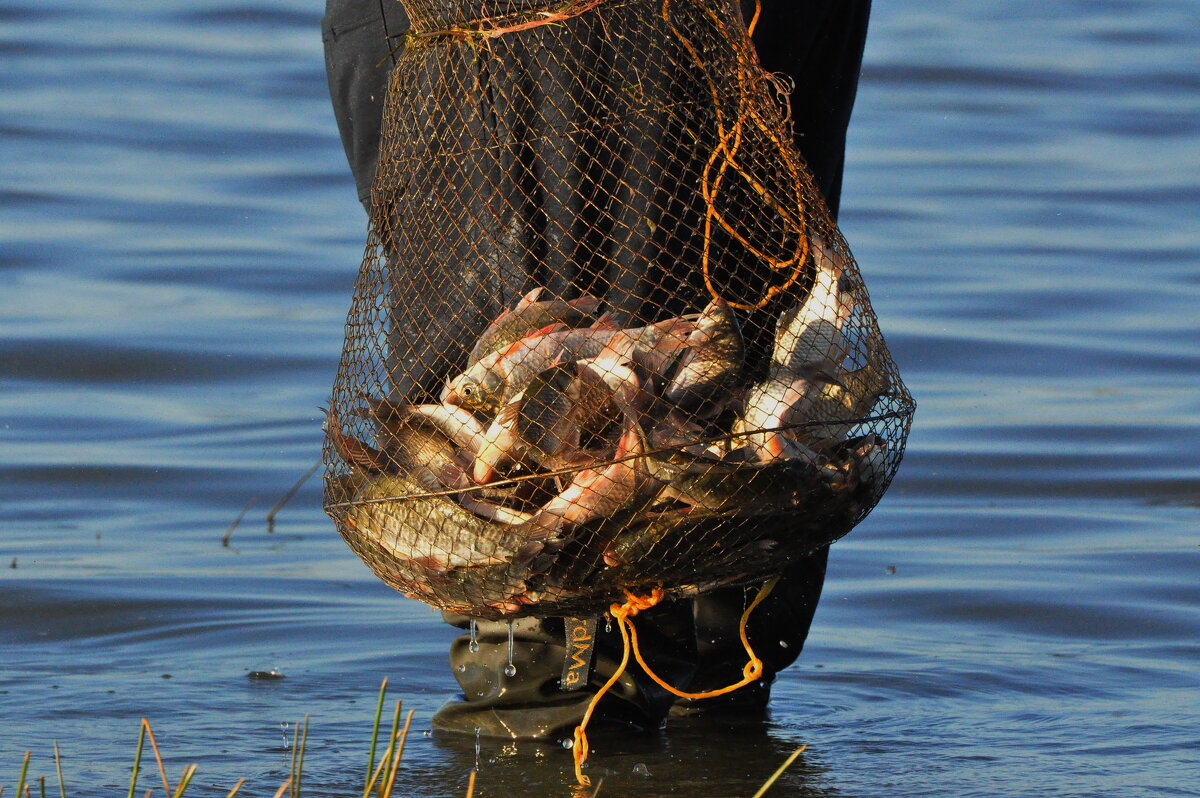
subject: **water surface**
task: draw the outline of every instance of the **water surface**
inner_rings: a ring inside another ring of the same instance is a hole
[[[657,738],[597,739],[591,771],[609,795],[748,795],[799,744],[809,748],[775,790],[795,796],[1194,795],[1200,764],[1200,454],[1200,323],[1200,12],[1191,0],[1030,3],[952,1],[928,6],[876,3],[847,160],[842,226],[866,277],[883,329],[920,408],[904,466],[883,504],[833,551],[826,591],[804,656],[779,678],[769,719],[743,722],[675,721]],[[72,795],[112,795],[126,786],[139,717],[151,717],[172,774],[197,761],[196,795],[222,795],[242,776],[246,795],[271,795],[289,768],[284,725],[311,714],[305,792],[343,796],[359,790],[376,688],[384,675],[418,714],[397,793],[416,796],[462,795],[476,748],[424,735],[431,713],[454,692],[444,655],[454,632],[423,606],[388,591],[351,555],[322,514],[315,480],[295,496],[269,535],[262,514],[319,455],[320,423],[366,229],[328,106],[315,2],[0,0],[0,427],[0,783],[13,790],[24,750],[33,751],[31,773],[52,776],[50,740],[60,739]],[[482,743],[478,795],[565,796],[570,757],[561,748]],[[225,549],[220,536],[250,498],[257,501]],[[274,667],[287,678],[253,682],[245,673]]]

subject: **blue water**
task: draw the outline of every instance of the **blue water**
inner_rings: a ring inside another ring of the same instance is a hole
[[[801,796],[1200,795],[1200,231],[1200,7],[1190,0],[1031,3],[951,1],[934,4],[876,3],[850,140],[842,221],[896,359],[921,406],[903,468],[882,505],[832,552],[827,587],[804,655],[777,683],[770,719],[736,725],[674,720],[657,738],[597,741],[590,770],[608,795],[748,795],[799,744],[809,747],[772,794]],[[223,796],[241,776],[245,795],[272,795],[290,766],[284,725],[311,714],[305,793],[342,796],[359,792],[376,690],[384,675],[416,715],[398,795],[463,795],[475,748],[423,735],[433,710],[455,692],[444,656],[453,633],[431,611],[384,588],[345,547],[321,512],[318,481],[304,486],[268,534],[263,513],[319,456],[320,424],[366,230],[328,104],[315,2],[0,0],[0,766],[0,783],[12,791],[26,749],[32,775],[53,776],[51,740],[59,739],[70,795],[112,795],[125,788],[140,716],[151,718],[172,779],[191,761],[201,765],[190,794]],[[562,748],[482,743],[477,795],[568,795],[570,757]],[[249,499],[256,501],[225,549],[219,538]],[[286,679],[254,682],[245,673],[273,668]]]

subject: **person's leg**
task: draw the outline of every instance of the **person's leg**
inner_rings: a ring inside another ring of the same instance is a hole
[[[610,675],[621,655],[617,632],[599,635],[593,679],[588,689],[562,694],[557,686],[565,651],[560,621],[518,621],[514,677],[502,674],[507,660],[507,625],[481,622],[478,652],[471,652],[467,635],[459,636],[451,649],[451,663],[466,700],[446,705],[433,720],[440,730],[520,738],[553,739],[577,724],[593,691]],[[869,3],[846,0],[805,3],[792,0],[768,0],[756,40],[764,67],[789,74],[797,85],[792,97],[794,124],[801,149],[835,213],[840,186],[845,130],[854,96]],[[323,29],[331,98],[361,202],[368,203],[377,160],[381,111],[392,63],[388,53],[408,26],[399,3],[374,0],[329,0]],[[646,655],[669,682],[701,691],[737,680],[745,659],[736,629],[746,592],[737,588],[716,591],[692,602],[675,602],[639,615],[638,625]],[[791,663],[800,652],[820,593],[827,553],[824,549],[791,566],[772,595],[756,612],[748,630],[767,668],[762,689],[734,693],[727,706],[764,706],[775,672]],[[671,705],[672,697],[637,673],[620,682],[613,699],[606,699],[602,715],[632,726],[655,729]],[[722,702],[706,701],[695,706],[718,707]],[[465,626],[465,618],[448,618],[450,622]]]
[[[378,156],[382,111],[389,75],[403,35],[409,28],[402,4],[393,0],[327,0],[322,32],[330,94],[341,138],[361,202],[368,204]]]
[[[765,70],[785,74],[795,83],[790,98],[796,145],[805,159],[836,221],[841,190],[846,132],[856,94],[871,0],[763,0],[762,14],[752,40]],[[766,707],[775,673],[793,663],[802,650],[822,590],[829,548],[824,548],[788,566],[769,598],[757,608],[748,625],[748,639],[765,666],[761,682],[714,699],[677,702],[672,714],[734,709],[739,711]],[[694,600],[698,671],[688,691],[701,692],[739,681],[746,657],[738,632],[739,619],[748,598],[742,588],[715,590]],[[743,14],[748,22],[754,12],[754,0],[743,0]]]

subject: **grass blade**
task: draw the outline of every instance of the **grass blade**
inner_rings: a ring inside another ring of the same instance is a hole
[[[16,791],[18,798],[21,798],[22,792],[25,787],[26,778],[30,756],[30,752],[26,751],[23,762]]]
[[[399,728],[399,724],[402,706],[402,700],[397,700],[394,712],[393,721],[389,738],[390,742],[390,746],[389,751],[394,752]],[[379,784],[379,794],[382,798],[384,788],[390,776],[391,757],[385,757],[383,761],[386,765]]]
[[[300,731],[300,724],[295,724],[292,745],[291,759],[288,780],[290,784],[289,794],[290,798],[295,798],[296,780],[295,774],[297,761]]]
[[[39,790],[40,798],[46,798],[45,783],[45,779],[44,775],[39,777]]]
[[[227,795],[226,798],[233,798],[238,792],[245,782],[245,778],[238,779],[238,781]]]
[[[375,715],[369,752],[369,760],[365,779],[370,780],[374,770],[376,749],[379,729],[388,681],[386,676],[381,682]]]
[[[303,767],[306,748],[307,735],[309,723],[309,715],[306,713],[303,723],[303,728],[301,732],[298,760],[296,766],[294,788],[294,797],[299,798],[301,788]]]
[[[410,709],[407,715],[406,721],[395,753],[393,759],[386,788],[383,794],[383,798],[391,798],[395,780],[403,753],[407,737],[411,724],[415,710]]]
[[[61,798],[66,798],[65,786],[62,773],[61,760],[57,739],[54,739],[54,752],[57,775]]]
[[[152,730],[148,719],[144,718],[141,720],[145,727],[146,733],[149,738],[159,771],[163,782],[164,792],[165,796],[169,796],[173,795],[165,772],[165,768]]]
[[[185,768],[181,776],[179,784],[177,786],[172,798],[181,798],[188,785],[193,778],[198,768],[198,764],[193,764]]]
[[[391,740],[374,772],[365,787],[362,798],[368,798],[377,780],[379,780],[383,771],[390,760],[391,755],[395,741]]]
[[[786,770],[807,747],[807,745],[803,745],[794,752],[784,762],[769,778],[755,794],[752,798],[762,798],[770,788]]]
[[[141,756],[143,749],[146,726],[144,717],[143,722],[139,727],[139,733],[138,740],[130,786],[128,793],[128,798],[134,798],[135,794],[136,785],[139,773]]]

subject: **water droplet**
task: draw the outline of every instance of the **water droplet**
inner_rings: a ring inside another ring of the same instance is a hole
[[[632,769],[632,775],[639,776],[648,777],[651,775],[649,769],[645,763],[637,763]]]
[[[779,644],[782,648],[788,648],[788,644],[785,640],[781,640],[780,639]]]
[[[560,741],[561,746],[565,749],[571,749],[574,747],[574,743],[573,739],[568,738]]]
[[[503,671],[505,675],[511,677],[516,675],[516,669],[513,663],[514,645],[514,623],[510,620],[507,627],[507,663]]]
[[[481,727],[476,726],[475,729],[475,769],[477,772],[480,768],[481,736]]]
[[[423,736],[429,738],[427,737],[431,737],[432,732],[430,731],[432,730],[424,730],[423,732]]]
[[[612,633],[612,621],[611,617],[606,616],[605,631],[607,633]]]

